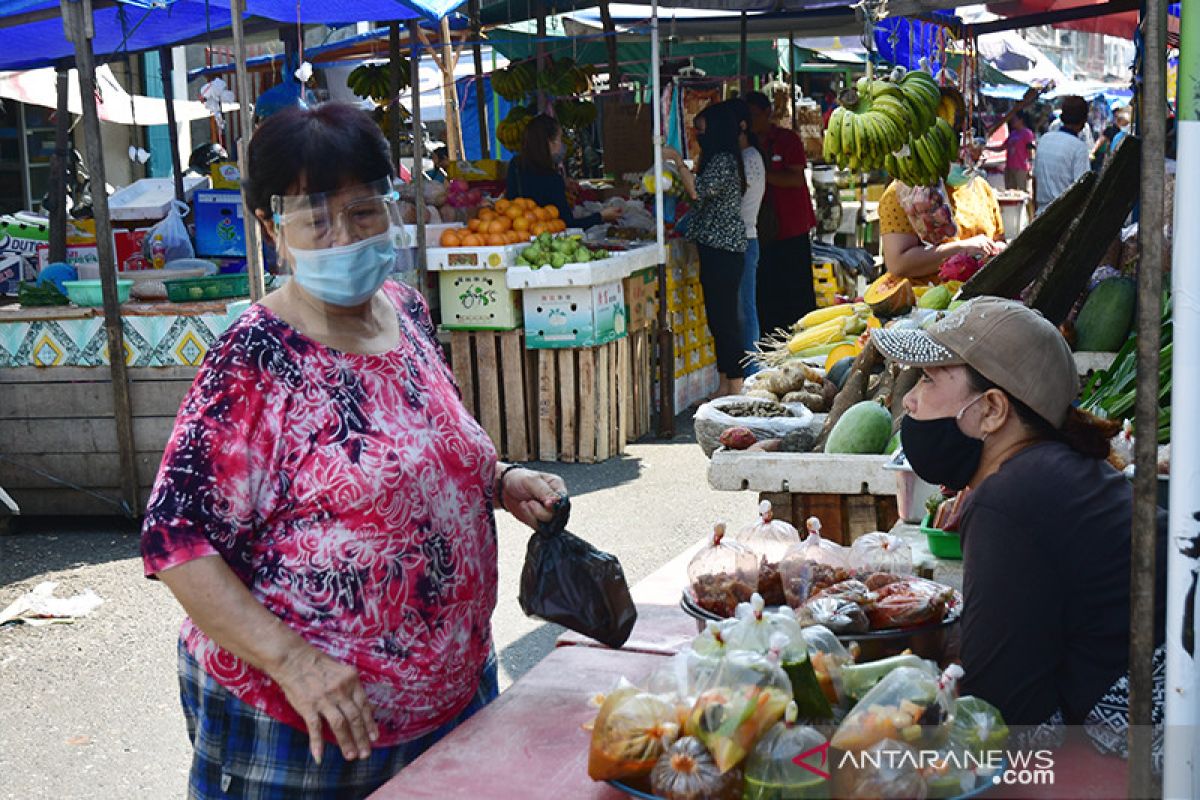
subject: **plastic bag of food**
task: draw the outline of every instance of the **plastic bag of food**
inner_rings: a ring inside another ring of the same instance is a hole
[[[874,592],[874,600],[866,609],[872,628],[877,629],[902,628],[942,622],[948,611],[949,603],[954,597],[954,591],[951,587],[921,578],[909,578],[887,584]]]
[[[793,607],[799,608],[814,594],[829,586],[849,579],[852,575],[849,564],[848,552],[846,548],[820,536],[821,522],[815,517],[811,517],[806,521],[807,535],[805,539],[786,553],[780,565],[780,571],[786,602]]]
[[[803,634],[819,685],[830,703],[836,706],[842,705],[844,698],[843,682],[842,675],[844,668],[853,665],[854,659],[850,652],[830,629],[823,625],[815,624],[803,628]]]
[[[635,777],[648,775],[664,752],[679,737],[680,729],[677,706],[666,698],[642,690],[623,680],[618,687],[606,697],[594,722],[588,761],[588,774],[594,780],[609,780]]]
[[[969,695],[960,697],[954,703],[954,720],[950,735],[950,745],[952,750],[980,755],[990,752],[1005,750],[1009,737],[1009,729],[998,709],[984,700]]]
[[[786,644],[797,642],[802,643],[803,636],[801,626],[797,619],[794,611],[786,606],[782,606],[775,610],[766,610],[764,598],[756,592],[751,598],[750,602],[739,604],[735,613],[735,623],[722,631],[729,649],[754,651],[764,655],[768,653],[773,636],[778,634],[783,636]]]
[[[685,735],[697,737],[708,749],[722,773],[729,771],[742,761],[762,734],[781,718],[792,695],[790,681],[778,662],[766,656],[748,651],[730,651],[721,662],[709,685],[699,695],[685,725]]]
[[[743,545],[725,536],[726,527],[724,522],[716,524],[710,544],[703,548],[693,557],[688,566],[688,577],[697,605],[706,610],[724,617],[732,616],[738,604],[749,601],[756,587],[758,575],[758,559]]]
[[[847,698],[854,703],[861,700],[881,681],[893,670],[902,667],[915,667],[937,673],[937,667],[933,662],[922,659],[907,650],[903,653],[866,663],[849,665],[841,671],[842,687]]]
[[[658,761],[651,773],[651,786],[656,796],[669,800],[741,800],[743,786],[742,771],[736,768],[725,772],[721,771],[703,743],[694,737],[684,737],[677,740]]]
[[[874,602],[876,595],[862,581],[855,579],[849,579],[825,588],[812,595],[810,599],[832,598],[845,602],[851,602],[867,608]]]
[[[870,623],[866,614],[858,604],[833,597],[814,597],[806,602],[804,608],[816,624],[824,626],[836,634],[866,633],[870,628]]]
[[[883,740],[891,739],[907,743],[919,748],[938,749],[947,742],[953,722],[954,702],[957,691],[957,682],[963,673],[959,665],[952,665],[940,676],[931,664],[918,667],[898,667],[890,672],[858,702],[830,740],[833,746],[846,751],[862,751]]]
[[[910,223],[919,239],[928,244],[937,245],[955,238],[959,234],[944,184],[940,182],[931,186],[910,186],[900,183],[897,187],[896,196]]]
[[[828,723],[834,716],[833,705],[826,695],[818,678],[803,633],[790,641],[782,634],[777,633],[772,635],[772,655],[778,659],[792,686],[792,700],[797,709],[799,717],[807,723]]]
[[[966,767],[962,759],[948,752],[944,752],[927,762],[920,771],[926,783],[927,790],[926,797],[930,800],[945,800],[962,796],[974,788],[977,781],[975,771]]]
[[[738,541],[755,554],[759,564],[757,590],[767,605],[776,606],[787,604],[779,569],[780,563],[789,549],[800,543],[798,531],[789,523],[774,518],[772,504],[764,499],[759,506],[759,521],[745,529],[738,536]]]
[[[785,713],[785,718],[768,730],[755,746],[744,765],[745,781],[744,800],[770,800],[824,796],[828,794],[827,779],[820,773],[830,771],[825,745],[828,739],[813,727],[796,723],[800,716],[796,705],[791,703]]]
[[[854,541],[850,549],[849,558],[850,567],[856,572],[875,573],[879,572],[904,575],[913,574],[913,565],[911,548],[905,540],[892,534],[877,531],[862,535]]]
[[[852,800],[923,800],[928,796],[926,782],[920,770],[920,754],[912,747],[900,741],[885,739],[875,743],[864,753],[857,764],[843,770],[839,777],[840,790],[837,796]]]
[[[701,404],[694,416],[694,428],[697,441],[708,457],[720,447],[719,437],[726,428],[741,427],[749,429],[758,440],[783,438],[793,431],[801,431],[813,425],[813,413],[803,407],[787,407],[780,403],[760,398],[741,396],[726,396]]]

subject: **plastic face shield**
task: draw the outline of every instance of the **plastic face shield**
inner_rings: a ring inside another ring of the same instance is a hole
[[[391,235],[398,250],[408,245],[399,210],[398,197],[389,180],[385,178],[368,184],[356,184],[328,192],[291,196],[274,196],[271,201],[279,249],[283,252],[291,250],[315,251],[347,246],[383,235]]]

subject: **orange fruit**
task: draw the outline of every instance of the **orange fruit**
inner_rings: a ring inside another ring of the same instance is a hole
[[[474,233],[479,232],[483,221],[477,218],[469,220],[468,225],[469,232]]]
[[[557,206],[548,206],[543,209],[549,214],[551,219],[558,219],[560,215]]]
[[[490,233],[486,235],[484,245],[492,247],[504,244],[502,234],[496,233]]]
[[[493,209],[485,208],[479,212],[478,218],[484,222],[488,222],[496,218],[497,214]]]
[[[505,217],[515,220],[524,216],[524,211],[520,206],[510,205],[504,213]]]
[[[461,242],[458,233],[453,229],[448,229],[441,235],[440,243],[442,247],[459,247]]]
[[[529,231],[531,223],[528,219],[522,216],[513,219],[512,226],[514,231],[525,233]]]
[[[555,219],[550,222],[556,232],[564,232],[566,229],[566,224],[560,219]]]
[[[537,219],[541,221],[548,221],[550,217],[549,213],[545,209],[537,208],[534,213]]]
[[[472,233],[462,239],[461,246],[468,247],[476,247],[483,246],[483,240],[478,234]]]
[[[501,214],[506,213],[512,203],[507,198],[500,198],[495,205],[495,210]]]

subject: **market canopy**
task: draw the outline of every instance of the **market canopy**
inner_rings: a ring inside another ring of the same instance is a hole
[[[1133,40],[1139,21],[1138,3],[1118,0],[1003,0],[1003,2],[991,2],[986,5],[990,12],[1008,18],[1018,18],[1043,13],[1082,9],[1095,9],[1097,15],[1084,18],[1049,23],[1054,27],[1108,35]],[[1177,35],[1179,28],[1180,3],[1168,5],[1168,26],[1170,31]],[[1107,13],[1112,9],[1123,9],[1114,13]]]
[[[856,4],[845,0],[660,0],[660,9],[680,8],[735,13],[744,12],[766,17],[786,14],[801,15],[819,12],[852,15]],[[597,0],[495,0],[483,3],[480,13],[480,20],[486,27],[535,19],[542,15],[560,14],[598,6]],[[943,9],[955,9],[958,4],[952,0],[891,0],[887,6],[890,16],[903,16]],[[811,33],[797,26],[797,33]],[[619,4],[612,4],[614,14]],[[651,16],[648,9],[644,16]],[[660,11],[660,16],[668,16]]]

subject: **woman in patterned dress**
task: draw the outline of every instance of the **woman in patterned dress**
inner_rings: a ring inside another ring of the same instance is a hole
[[[496,603],[497,551],[494,508],[501,505],[529,526],[548,519],[565,486],[557,477],[498,463],[494,446],[464,406],[438,344],[422,296],[391,280],[400,232],[388,145],[368,116],[346,104],[278,112],[260,126],[249,146],[248,204],[293,274],[292,280],[241,315],[208,354],[181,409],[148,506],[142,537],[145,573],[164,582],[188,612],[178,645],[181,698],[193,749],[190,798],[360,797],[368,794],[498,693],[489,619]]]

